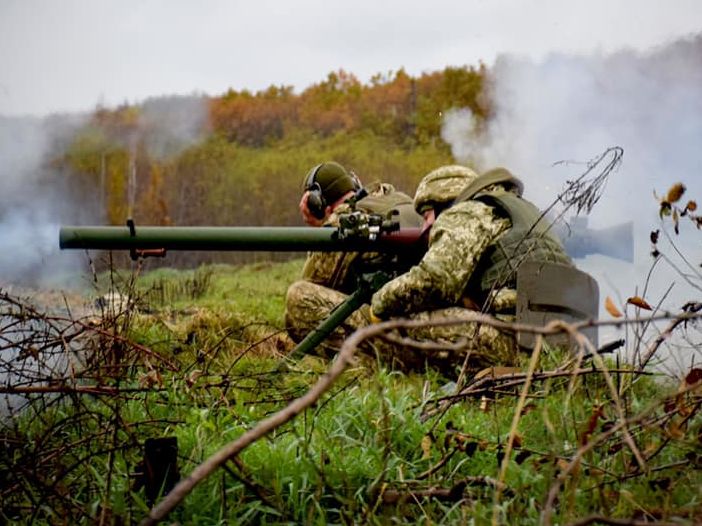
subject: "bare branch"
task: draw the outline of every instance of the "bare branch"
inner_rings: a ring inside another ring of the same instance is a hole
[[[680,523],[651,521],[647,520],[625,519],[617,519],[600,515],[591,515],[584,518],[568,524],[568,526],[586,526],[592,524],[603,524],[615,526],[679,526]]]

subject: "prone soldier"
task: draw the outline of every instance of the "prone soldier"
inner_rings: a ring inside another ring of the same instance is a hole
[[[423,218],[414,210],[412,197],[395,189],[391,184],[376,182],[364,187],[358,177],[338,163],[330,161],[314,166],[304,178],[302,195],[299,206],[303,221],[310,226],[327,227],[338,227],[340,215],[354,211],[385,216],[392,215],[402,228],[419,228]],[[357,288],[360,275],[373,269],[398,270],[402,262],[388,259],[385,255],[376,253],[340,252],[309,252],[303,268],[302,279],[293,283],[287,291],[285,319],[288,333],[297,344],[326,317],[333,308],[341,303]],[[331,354],[339,348],[345,336],[357,328],[369,324],[368,305],[356,311],[324,344],[325,354]]]
[[[452,165],[441,167],[429,173],[419,184],[414,199],[415,210],[423,215],[426,228],[430,227],[428,250],[420,262],[404,274],[387,283],[372,296],[370,316],[374,322],[395,317],[407,317],[429,321],[450,318],[468,320],[476,309],[507,321],[514,320],[517,299],[516,272],[522,262],[556,263],[572,267],[572,262],[558,239],[549,233],[549,226],[536,206],[522,198],[523,184],[505,168],[497,168],[480,175],[463,166]],[[468,366],[477,369],[497,365],[512,365],[518,360],[518,346],[513,333],[503,332],[489,326],[467,321],[460,325],[442,327],[430,326],[412,331],[411,337],[452,343],[463,337],[469,342]],[[452,356],[445,354],[425,358],[449,365],[462,363],[466,355]]]

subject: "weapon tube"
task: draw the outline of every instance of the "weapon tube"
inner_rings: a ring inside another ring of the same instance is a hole
[[[390,232],[379,232],[374,236],[344,235],[338,228],[290,227],[166,227],[144,226],[135,227],[63,226],[59,233],[59,244],[61,249],[127,250],[140,252],[157,250],[196,251],[279,251],[283,252],[326,251],[396,252],[415,251],[422,240],[421,230],[417,228],[397,230]],[[148,253],[138,255],[154,255]]]
[[[321,251],[326,252],[344,251],[406,253],[416,254],[426,249],[426,237],[419,228],[404,228],[400,230],[398,224],[370,224],[352,214],[344,219],[344,223],[338,228],[240,226],[236,227],[182,227],[136,226],[129,220],[126,226],[63,226],[59,232],[59,246],[63,249],[128,250],[133,258],[151,256],[164,256],[167,251],[266,251],[289,252]],[[574,258],[583,257],[589,254],[598,253],[633,262],[633,245],[632,222],[624,223],[608,229],[596,230],[588,229],[586,219],[571,223],[569,228],[556,228],[556,233],[561,239],[567,252]]]

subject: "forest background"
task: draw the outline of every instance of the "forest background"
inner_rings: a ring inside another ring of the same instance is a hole
[[[454,162],[448,145],[440,137],[443,111],[450,108],[469,108],[481,121],[490,117],[490,102],[485,94],[486,70],[481,66],[448,68],[414,78],[401,70],[384,76],[376,75],[367,85],[343,70],[329,73],[325,79],[296,95],[289,86],[273,86],[258,92],[231,90],[219,97],[165,97],[150,99],[139,105],[125,105],[114,109],[98,108],[65,148],[51,162],[62,171],[72,201],[90,203],[91,215],[108,224],[121,225],[129,216],[138,224],[173,225],[300,225],[297,207],[303,178],[312,165],[327,160],[336,160],[355,172],[366,183],[376,180],[385,181],[412,195],[419,178],[438,165]],[[177,263],[194,263],[196,254],[182,255]],[[173,115],[182,117],[176,124]]]
[[[537,152],[552,163],[566,158],[587,159],[621,140],[627,156],[628,178],[611,178],[606,194],[613,198],[598,209],[628,215],[634,208],[642,223],[657,219],[658,207],[651,191],[666,192],[670,182],[685,181],[691,197],[699,196],[699,160],[696,137],[700,136],[701,37],[641,59],[623,54],[598,61],[557,57],[532,70],[519,60],[504,61],[489,70],[482,66],[453,67],[412,77],[402,70],[374,77],[364,84],[345,70],[329,73],[325,79],[297,94],[289,86],[273,86],[259,92],[231,91],[219,96],[159,97],[114,108],[99,107],[87,116],[54,116],[28,125],[50,132],[40,160],[42,169],[23,181],[5,178],[5,192],[0,196],[0,231],[5,241],[22,231],[21,241],[0,252],[1,281],[16,264],[24,280],[32,277],[31,266],[22,265],[22,249],[43,245],[56,248],[56,229],[50,229],[46,239],[37,234],[39,230],[22,230],[23,225],[41,223],[43,209],[61,212],[50,219],[74,223],[122,224],[132,216],[138,225],[286,225],[300,223],[297,210],[302,178],[314,164],[331,158],[343,163],[367,182],[380,178],[411,194],[417,182],[430,169],[458,158],[456,144],[448,138],[449,122],[471,122],[462,133],[478,145],[504,122],[505,115],[525,125],[507,127],[494,143]],[[217,311],[226,313],[211,316],[198,310],[192,321],[176,324],[167,313],[157,324],[149,320],[132,333],[125,330],[107,343],[101,337],[92,339],[101,346],[97,356],[115,356],[109,367],[133,364],[131,376],[114,376],[114,386],[127,386],[144,394],[133,406],[106,397],[115,404],[87,408],[82,403],[93,404],[90,392],[75,406],[77,416],[67,422],[81,434],[68,441],[62,424],[49,433],[27,425],[46,440],[20,442],[22,459],[9,464],[5,474],[37,458],[37,465],[57,458],[69,465],[31,471],[48,475],[44,488],[58,487],[50,477],[75,473],[76,486],[65,485],[60,491],[67,495],[79,495],[75,487],[84,487],[91,510],[79,516],[99,515],[106,520],[111,511],[131,516],[127,474],[144,435],[133,432],[142,423],[154,437],[152,427],[178,425],[179,441],[191,455],[183,465],[184,474],[209,454],[217,442],[202,433],[225,441],[269,412],[271,401],[284,404],[277,382],[253,390],[243,383],[253,399],[232,395],[232,400],[261,410],[235,426],[226,418],[247,413],[232,410],[220,394],[222,371],[231,372],[232,353],[242,356],[254,346],[242,334],[260,320],[262,308],[251,309],[241,323],[234,319],[240,315],[227,294],[217,295]],[[688,490],[699,486],[699,397],[691,406],[680,390],[698,386],[698,333],[691,343],[695,360],[680,360],[685,365],[677,369],[692,381],[671,385],[676,397],[656,391],[653,394],[661,411],[641,429],[647,461],[658,458],[655,470],[690,467],[685,477],[641,478],[621,442],[597,449],[602,458],[594,458],[592,465],[612,467],[613,478],[621,482],[639,478],[642,493],[631,499],[631,487],[619,493],[601,491],[598,511],[623,517],[639,517],[631,509],[640,503],[655,503],[650,517],[698,516],[698,495],[693,503]],[[583,390],[588,402],[569,405],[570,388],[564,402],[554,402],[554,414],[565,419],[552,429],[542,424],[549,419],[533,410],[534,429],[548,429],[552,447],[543,458],[571,458],[573,444],[586,443],[602,416],[600,391]],[[457,428],[468,433],[474,449],[484,444],[490,469],[469,465],[468,475],[494,473],[495,459],[499,463],[512,412],[507,412],[504,419],[484,414],[487,425],[457,406],[462,420]],[[454,464],[446,463],[446,473],[436,473],[459,447],[439,455],[424,438],[426,429],[414,428],[411,440],[399,435],[401,449],[395,457],[425,463],[433,456],[439,462],[428,470],[419,462],[413,469],[420,476],[456,475],[474,450]],[[549,471],[535,470],[531,464],[517,470],[516,494],[545,496],[557,470],[563,468],[549,463]],[[219,509],[225,518],[231,508],[225,489],[229,483],[224,478],[203,489],[210,506],[201,505],[204,498],[193,500],[191,511]],[[147,345],[170,358],[171,351],[184,366],[172,373],[153,366],[141,353]],[[169,255],[168,266],[194,266],[206,257],[210,262],[239,255],[195,254]],[[165,412],[143,417],[144,402],[173,386],[172,404],[152,404]],[[323,481],[338,463],[310,453],[309,470]],[[89,451],[76,462],[65,452],[67,443],[86,443],[89,427],[83,421],[85,416],[96,429],[90,436]],[[108,451],[103,471],[90,478],[73,467]],[[682,276],[685,296],[699,294],[699,259],[691,258],[695,269]],[[363,444],[360,449],[371,452],[384,443],[382,463],[390,459],[394,446],[390,436],[369,435],[374,448]],[[247,296],[272,302],[281,298],[292,273],[282,278],[275,291],[271,287]],[[198,378],[215,395],[183,403],[176,396],[189,396]],[[644,264],[652,276],[652,266],[670,262],[663,256],[652,259],[644,224]],[[396,425],[381,428],[405,430],[404,408],[384,412]],[[553,185],[547,193],[533,178],[527,181],[543,200],[552,201],[559,190]],[[134,411],[136,423],[114,428],[110,436],[104,433],[108,422],[121,422],[125,413]],[[608,444],[613,417],[602,422],[597,440],[589,443]],[[618,375],[616,389],[607,389],[615,402],[632,390]],[[380,412],[375,402],[359,429],[375,428]],[[680,243],[685,254],[699,247],[699,231],[684,223],[683,232],[691,229],[694,242]],[[275,494],[281,511],[294,495],[313,496],[312,490]],[[603,265],[627,298],[636,292],[615,277],[611,259]],[[425,394],[443,382],[429,378],[437,385],[417,384],[417,404],[425,404]],[[261,286],[272,266],[254,266],[252,282]],[[642,404],[639,392],[622,400],[635,416]],[[136,352],[124,354],[124,334],[137,336]],[[44,402],[56,400],[50,396],[39,399],[34,413],[49,421]],[[538,506],[523,500],[512,510],[518,517],[525,509],[536,514]],[[101,386],[108,376],[88,369],[84,378]],[[359,478],[364,484],[386,469],[373,466]],[[646,339],[636,331],[631,337],[634,357]],[[667,298],[675,278],[657,275]],[[524,444],[547,444],[542,434],[525,435]],[[588,503],[574,512],[567,508],[566,516],[575,517],[593,511]],[[333,419],[336,414],[350,414],[349,408],[325,405]],[[237,280],[231,298],[243,290],[240,273],[227,272]],[[447,437],[454,432],[455,419],[440,423]],[[306,475],[297,457],[290,460],[294,474]],[[241,379],[251,379],[251,364],[242,364]],[[202,370],[202,356],[222,356]],[[524,95],[515,101],[524,103],[505,106],[505,96]],[[254,498],[251,513],[269,513]],[[115,439],[124,447],[124,459],[108,452],[116,451]],[[16,143],[0,137],[0,146],[16,144],[21,151],[22,133]],[[19,320],[28,319],[24,305],[16,306]],[[31,212],[17,196],[33,197]],[[38,346],[30,339],[25,354],[31,357]],[[293,517],[305,517],[311,508],[301,506]],[[184,410],[173,425],[174,407]],[[263,480],[287,480],[286,476],[271,475]],[[36,151],[28,148],[24,157],[37,158]],[[573,173],[581,173],[586,167],[574,163]],[[649,498],[649,490],[661,498],[662,504]],[[338,442],[341,453],[352,440]],[[183,279],[183,283],[198,283],[207,279]],[[182,287],[165,285],[160,290],[180,290]],[[296,385],[291,398],[307,387]],[[0,166],[0,171],[12,172],[13,165]],[[651,287],[645,299],[658,298]],[[501,75],[501,91],[492,84]],[[366,386],[358,390],[364,398],[370,390]],[[354,496],[359,484],[348,484]],[[463,421],[483,426],[477,431]],[[249,499],[243,489],[236,499]],[[215,409],[226,417],[213,419]],[[269,465],[269,451],[260,456]],[[461,162],[471,162],[470,155],[461,156]],[[639,380],[635,387],[651,390]],[[100,503],[118,502],[114,509]],[[350,470],[340,469],[342,481]],[[364,465],[352,456],[354,467]],[[355,504],[342,512],[354,513]],[[503,100],[498,109],[495,93]],[[256,466],[255,457],[244,462]],[[458,121],[451,121],[449,115],[458,115]]]
[[[621,166],[609,179],[601,199],[587,219],[590,228],[607,228],[627,222],[634,222],[634,261],[626,261],[596,254],[577,260],[578,266],[598,279],[603,297],[628,298],[647,282],[650,298],[665,298],[662,308],[675,310],[690,297],[678,270],[685,267],[666,235],[660,239],[673,260],[657,265],[651,280],[650,232],[661,227],[654,192],[660,195],[677,182],[684,181],[691,196],[700,195],[698,138],[702,136],[702,62],[702,35],[695,35],[640,53],[630,50],[604,55],[553,54],[540,62],[505,55],[491,65],[454,66],[413,76],[401,70],[377,74],[364,83],[348,71],[336,70],[304,89],[272,85],[260,91],[236,90],[211,95],[161,96],[113,107],[99,106],[87,114],[62,114],[41,118],[0,117],[0,179],[3,183],[0,195],[0,282],[61,287],[87,265],[83,253],[57,250],[58,226],[69,224],[123,224],[130,215],[138,225],[301,225],[297,208],[303,177],[314,164],[333,158],[355,171],[366,183],[381,178],[410,194],[426,172],[445,162],[463,162],[482,170],[503,164],[525,181],[525,196],[543,209],[552,205],[568,180],[580,176],[588,162],[610,147],[619,146],[625,151]],[[172,254],[165,263],[175,266],[194,266],[203,262],[241,262],[271,258],[270,254]],[[675,239],[693,261],[702,256],[693,230],[684,228]]]

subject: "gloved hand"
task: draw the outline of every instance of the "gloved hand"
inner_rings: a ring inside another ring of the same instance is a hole
[[[369,318],[371,323],[374,324],[381,323],[383,320],[375,315],[373,312],[372,307],[370,307],[369,310]]]

